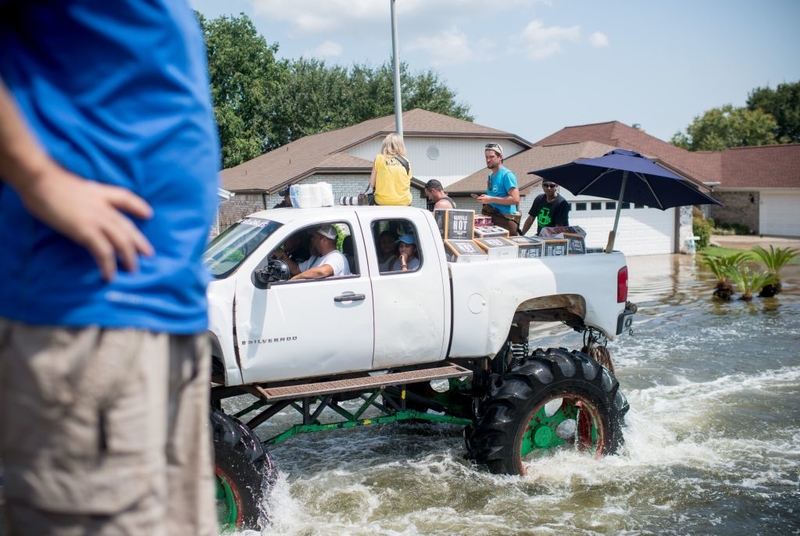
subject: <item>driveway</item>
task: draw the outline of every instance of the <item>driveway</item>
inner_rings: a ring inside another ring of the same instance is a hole
[[[711,245],[727,248],[748,250],[757,245],[769,249],[770,244],[776,248],[795,248],[800,250],[800,238],[773,237],[754,235],[712,235],[710,241]]]

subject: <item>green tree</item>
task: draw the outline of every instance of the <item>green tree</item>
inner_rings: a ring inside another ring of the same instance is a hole
[[[692,124],[688,126],[685,133],[679,132],[674,135],[671,142],[675,145],[691,151],[718,151],[732,147],[753,146],[773,144],[777,143],[774,133],[778,126],[776,120],[769,114],[759,109],[735,108],[729,104],[721,107],[708,110],[701,116],[695,117]]]
[[[205,36],[212,96],[222,149],[223,167],[230,167],[263,154],[271,145],[273,138],[279,137],[273,132],[272,121],[276,94],[286,78],[287,67],[285,62],[276,60],[277,44],[268,45],[265,39],[259,35],[250,19],[245,14],[238,17],[221,17],[208,21],[197,12],[198,19]]]
[[[274,119],[279,137],[274,143],[281,145],[308,135],[342,128],[394,113],[394,97],[393,70],[389,62],[375,68],[357,64],[348,69],[340,66],[327,66],[324,61],[302,58],[289,63],[287,78],[280,90]],[[470,121],[469,106],[455,102],[455,93],[442,83],[435,72],[427,71],[417,74],[410,73],[406,64],[401,63],[400,74],[404,110],[419,108]]]
[[[752,111],[759,110],[770,114],[777,120],[777,127],[774,131],[775,138],[781,143],[795,143],[800,142],[800,82],[779,84],[775,90],[768,88],[757,88],[748,95],[747,108]]]
[[[209,21],[197,13],[206,41],[212,95],[222,148],[223,167],[230,167],[308,135],[342,128],[394,113],[393,71],[389,61],[375,69],[361,64],[350,67],[328,66],[322,61],[313,59],[277,60],[278,43],[269,45],[245,14],[235,17],[220,17]],[[406,64],[401,64],[401,82],[404,110],[420,108],[469,121],[473,119],[466,104],[456,102],[455,93],[446,86],[434,71],[411,74]]]

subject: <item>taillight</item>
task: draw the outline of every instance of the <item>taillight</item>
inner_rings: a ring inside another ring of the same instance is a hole
[[[627,301],[628,289],[628,270],[627,266],[623,266],[618,272],[617,279],[617,303],[623,303]]]

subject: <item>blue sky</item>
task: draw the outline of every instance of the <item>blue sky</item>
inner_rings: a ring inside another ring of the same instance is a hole
[[[432,68],[457,95],[457,100],[468,105],[476,123],[509,132],[533,142],[568,126],[616,120],[629,125],[637,123],[648,133],[666,141],[706,110],[728,104],[744,106],[749,92],[756,87],[776,87],[779,83],[800,81],[800,0],[682,0],[662,1],[628,0],[395,0],[400,59],[415,73]],[[279,58],[313,57],[346,67],[356,63],[377,67],[390,59],[392,53],[390,0],[190,0],[191,6],[209,18],[246,13],[268,42],[279,44]]]

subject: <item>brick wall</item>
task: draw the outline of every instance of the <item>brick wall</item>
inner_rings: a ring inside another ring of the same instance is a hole
[[[755,234],[759,234],[759,209],[760,197],[758,191],[744,191],[732,192],[714,191],[712,195],[716,199],[721,202],[724,206],[711,205],[710,216],[717,223],[730,225],[735,224],[745,225]]]

